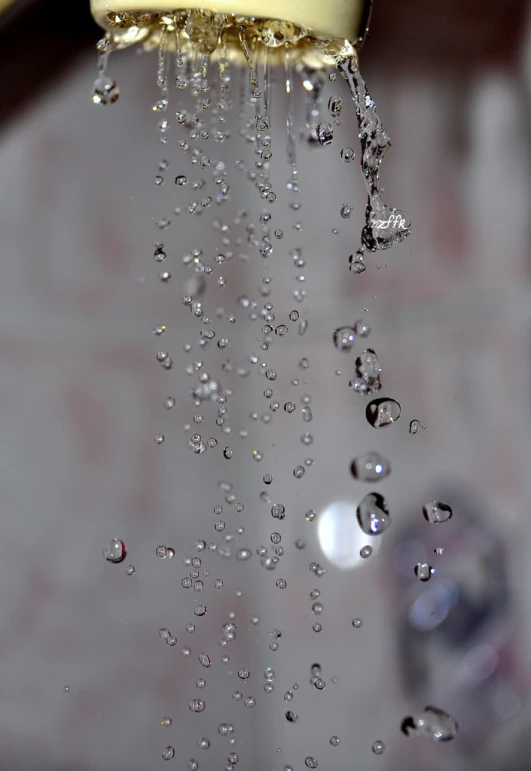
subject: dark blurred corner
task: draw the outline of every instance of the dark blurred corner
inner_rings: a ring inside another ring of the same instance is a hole
[[[0,110],[0,130],[21,111],[59,78],[69,72],[73,63],[85,54],[97,39],[98,29],[91,16],[88,2],[78,1],[74,3],[56,3],[51,0],[14,0],[4,8],[0,7],[0,42],[0,81],[2,85],[2,100]]]
[[[411,68],[416,70],[420,68],[457,71],[465,79],[469,73],[486,66],[514,64],[520,52],[525,39],[526,19],[528,4],[526,0],[485,0],[479,4],[476,0],[444,0],[440,2],[421,0],[401,0],[397,2],[375,2],[370,32],[363,52],[364,60],[371,62],[376,59],[386,70],[399,66],[401,70]]]

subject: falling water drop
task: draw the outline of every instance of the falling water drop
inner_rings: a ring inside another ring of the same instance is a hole
[[[401,730],[407,736],[421,736],[442,742],[447,742],[453,740],[458,734],[458,724],[449,714],[442,710],[432,706],[427,706],[423,713],[409,716],[404,719],[401,724]]]
[[[106,105],[115,103],[118,100],[120,93],[119,87],[116,81],[115,81],[105,73],[101,73],[96,79],[93,87],[92,98],[92,103],[105,106]]]
[[[128,554],[124,542],[116,538],[113,538],[108,545],[104,547],[103,554],[104,558],[109,562],[117,564],[123,562]]]
[[[439,501],[435,501],[427,503],[423,507],[423,513],[424,517],[429,523],[436,524],[444,523],[450,520],[453,514],[452,508],[450,506]]]
[[[371,426],[375,428],[380,428],[390,426],[399,419],[401,412],[401,406],[396,400],[383,398],[371,401],[366,410],[366,417]]]
[[[356,458],[351,465],[351,472],[354,477],[360,481],[373,484],[378,482],[388,477],[391,472],[391,466],[389,461],[385,459],[382,455],[376,452],[370,452]]]
[[[436,571],[429,564],[418,562],[414,569],[415,574],[420,581],[425,582],[429,580]]]
[[[346,326],[335,329],[333,336],[333,341],[336,348],[340,351],[348,353],[352,350],[356,340],[356,333],[353,327]]]
[[[383,496],[377,493],[369,493],[360,503],[357,508],[357,517],[360,528],[367,535],[375,536],[381,534],[387,530],[390,524],[390,518],[388,506]]]

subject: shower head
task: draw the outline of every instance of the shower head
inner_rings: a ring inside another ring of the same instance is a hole
[[[351,55],[354,48],[359,48],[367,33],[373,0],[268,0],[199,0],[191,7],[191,3],[180,0],[91,0],[91,9],[96,22],[110,34],[119,48],[139,42],[148,48],[157,46],[164,31],[182,31],[181,42],[185,45],[189,44],[204,54],[214,54],[225,44],[230,57],[242,59],[242,34],[251,47],[258,41],[273,51],[285,50],[286,45],[302,59],[336,59]]]

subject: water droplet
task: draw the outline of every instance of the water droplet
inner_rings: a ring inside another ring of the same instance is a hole
[[[365,338],[369,336],[371,330],[369,324],[361,319],[355,322],[354,327],[358,336],[362,338]]]
[[[299,320],[299,312],[296,310],[292,310],[289,315],[289,319],[293,322],[295,322]]]
[[[308,768],[312,769],[316,769],[318,766],[318,761],[313,758],[313,757],[309,756],[305,758],[305,764]]]
[[[359,251],[349,256],[349,270],[355,274],[360,274],[366,271],[366,267],[364,261],[363,252]]]
[[[353,627],[358,629],[362,627],[363,623],[362,619],[358,618],[356,618],[352,620],[352,625]]]
[[[250,549],[246,548],[242,548],[237,552],[236,556],[237,560],[242,561],[246,561],[250,559],[252,555],[252,551]]]
[[[209,749],[210,747],[210,741],[209,739],[205,737],[201,737],[197,742],[197,746],[202,749]]]
[[[277,579],[276,584],[276,586],[280,589],[284,589],[287,587],[287,583],[285,579]]]
[[[335,747],[339,745],[340,743],[340,741],[338,737],[336,736],[332,736],[329,741],[331,745]]]
[[[226,459],[230,459],[232,458],[234,454],[234,450],[229,447],[225,447],[223,451],[223,454]]]
[[[347,203],[343,203],[342,207],[341,208],[341,216],[346,219],[350,217],[353,211],[353,207]]]
[[[295,403],[291,401],[286,403],[285,402],[284,409],[288,414],[292,414],[296,409],[296,407]]]
[[[287,720],[292,723],[296,723],[298,719],[298,715],[294,712],[292,710],[288,710],[285,715]]]
[[[305,472],[305,468],[302,466],[298,466],[294,468],[293,473],[294,477],[298,479],[302,478],[304,476]]]
[[[108,561],[117,564],[123,562],[128,554],[124,542],[116,538],[113,538],[108,545],[104,547],[103,554],[104,558]]]
[[[63,688],[63,690],[66,694],[67,693],[70,691],[70,687],[69,685],[65,685]]]
[[[372,748],[372,752],[377,755],[382,755],[385,750],[385,745],[381,740],[377,740],[373,743]]]
[[[317,128],[317,137],[320,145],[324,146],[332,143],[333,139],[333,130],[331,124],[326,122],[321,122]]]
[[[458,735],[458,724],[449,714],[442,710],[432,706],[427,706],[423,713],[406,717],[402,722],[401,727],[402,732],[407,736],[411,736],[418,735],[438,741],[445,742],[452,740]]]
[[[162,758],[167,761],[173,759],[175,755],[175,750],[172,746],[168,746],[163,750],[162,754]]]
[[[387,504],[383,496],[377,493],[369,493],[360,503],[357,508],[357,518],[361,529],[365,534],[374,536],[382,534],[389,526],[391,522]]]
[[[335,329],[333,336],[333,341],[336,348],[340,351],[348,353],[352,350],[356,340],[356,333],[353,327],[345,326]]]
[[[420,423],[419,421],[415,419],[410,422],[409,429],[409,433],[413,435],[418,433],[418,432],[420,428]]]
[[[127,575],[132,576],[136,574],[136,570],[134,566],[132,565],[131,565],[127,567],[126,571]]]
[[[351,383],[351,387],[359,393],[366,394],[371,394],[381,390],[381,380],[380,378],[382,370],[381,366],[374,350],[368,348],[356,359],[356,371],[358,378]]]
[[[281,504],[274,504],[271,509],[271,515],[275,518],[280,519],[284,519],[285,517],[285,507]]]
[[[428,564],[418,562],[414,569],[415,574],[419,580],[424,582],[428,581],[431,577],[437,571]]]
[[[329,100],[328,107],[330,114],[335,118],[339,118],[340,116],[343,104],[343,101],[341,97],[337,95],[333,95]]]
[[[279,336],[285,336],[288,332],[288,327],[285,325],[278,325],[275,330],[275,334]]]
[[[450,520],[453,514],[452,508],[450,506],[439,501],[434,501],[428,503],[423,506],[423,513],[424,517],[429,523],[438,524],[446,522]]]
[[[199,662],[206,668],[210,667],[211,665],[211,660],[207,653],[202,652],[198,654],[198,656]]]
[[[372,555],[373,551],[372,547],[368,545],[364,546],[360,549],[360,555],[363,559],[367,559],[368,558]]]
[[[164,435],[160,434],[159,434],[154,437],[154,439],[155,443],[159,445],[160,445],[164,443],[165,439]]]
[[[366,413],[367,421],[375,428],[387,427],[395,422],[399,419],[401,412],[401,406],[396,400],[383,398],[374,400],[367,406]]]
[[[346,163],[350,163],[354,160],[355,156],[355,154],[354,150],[350,147],[346,147],[341,150],[341,156],[342,160]]]
[[[187,185],[188,181],[187,177],[183,175],[180,175],[176,177],[175,182],[176,185],[181,187]]]
[[[200,699],[194,699],[189,703],[189,707],[190,711],[198,713],[204,711],[205,707],[206,706],[204,701]]]
[[[161,721],[161,725],[164,727],[170,727],[172,724],[172,718],[167,716],[168,717],[164,717]]]
[[[391,472],[390,462],[377,452],[370,452],[356,458],[351,465],[351,472],[354,477],[360,481],[373,484],[385,479]]]
[[[106,106],[104,105],[112,104],[118,100],[120,93],[119,87],[116,81],[109,77],[106,73],[101,73],[94,83],[92,95],[92,103]]]

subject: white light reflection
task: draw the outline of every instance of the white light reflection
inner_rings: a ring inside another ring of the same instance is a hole
[[[329,561],[341,569],[350,570],[363,562],[370,561],[380,546],[379,537],[369,537],[362,532],[357,521],[356,511],[357,507],[353,503],[341,502],[334,502],[324,509],[319,516],[318,527],[318,537],[320,546],[324,554]],[[360,549],[368,544],[373,550],[373,555],[366,560],[360,556]]]

